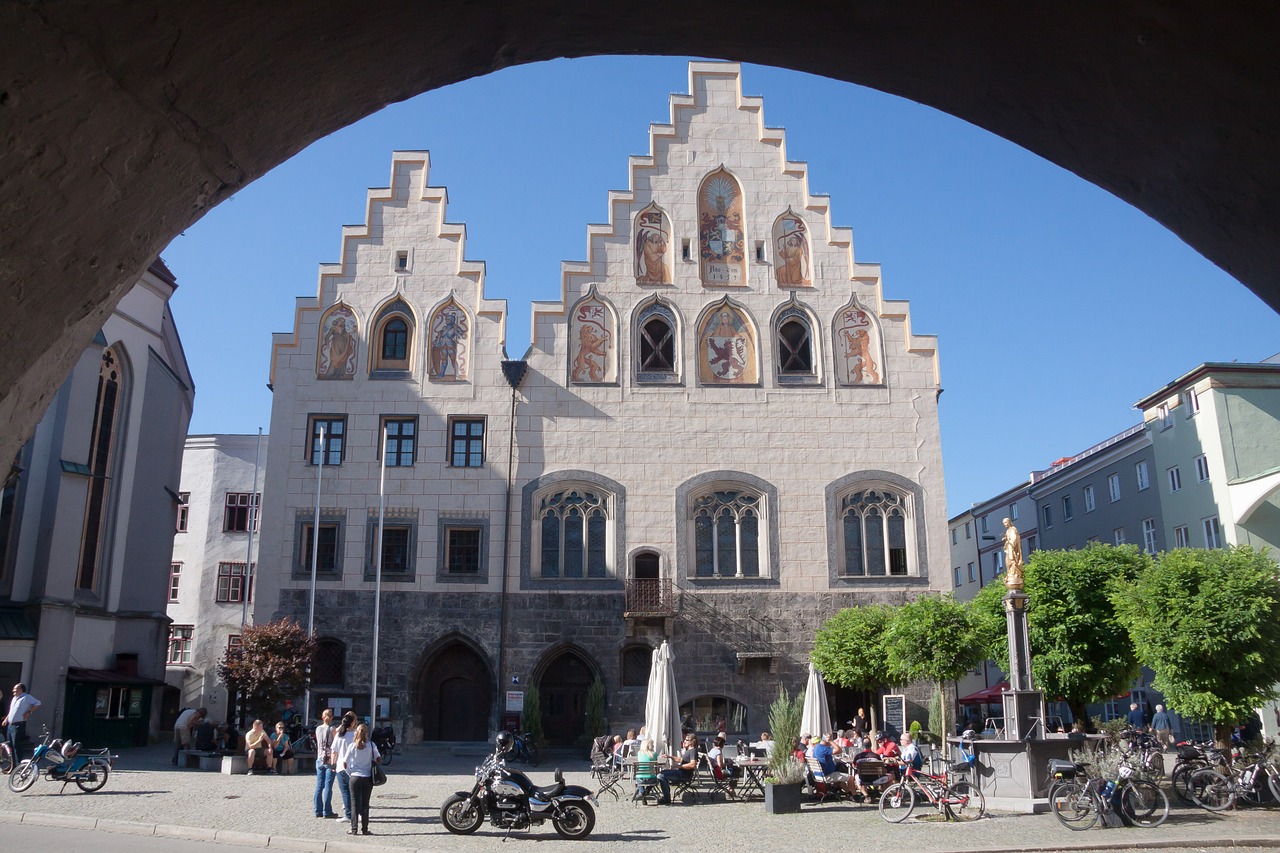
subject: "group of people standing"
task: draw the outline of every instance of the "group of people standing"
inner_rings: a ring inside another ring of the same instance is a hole
[[[315,729],[316,745],[316,782],[314,800],[314,817],[349,821],[348,834],[371,835],[368,827],[371,794],[373,785],[374,767],[380,763],[381,755],[371,740],[368,725],[358,722],[355,712],[347,711],[338,725],[334,725],[334,713],[326,708],[321,715],[322,723]],[[344,816],[337,815],[332,805],[332,788],[337,781],[343,804]]]

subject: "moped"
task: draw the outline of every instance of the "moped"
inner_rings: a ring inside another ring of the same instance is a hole
[[[84,792],[95,792],[105,785],[117,756],[110,753],[109,749],[84,750],[79,742],[66,742],[52,737],[46,727],[42,740],[37,746],[32,757],[19,763],[9,776],[8,783],[9,790],[19,793],[31,788],[40,774],[40,763],[44,761],[51,766],[46,768],[46,780],[51,781],[62,781],[64,791],[66,785],[73,782]]]

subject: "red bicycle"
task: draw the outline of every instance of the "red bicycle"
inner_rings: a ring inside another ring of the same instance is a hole
[[[907,766],[904,770],[904,779],[886,788],[879,801],[879,813],[889,823],[900,823],[912,814],[919,796],[933,805],[944,820],[967,821],[975,820],[985,815],[985,798],[977,788],[966,780],[950,780],[947,775],[931,775]]]

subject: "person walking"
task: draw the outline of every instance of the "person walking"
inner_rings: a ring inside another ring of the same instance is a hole
[[[380,762],[380,754],[377,748],[369,739],[369,730],[367,725],[361,723],[356,728],[350,745],[345,751],[345,770],[349,777],[350,793],[352,802],[351,825],[348,834],[356,834],[371,835],[368,827],[371,795],[373,784],[373,767]]]
[[[354,739],[354,731],[357,721],[356,715],[351,711],[347,711],[343,716],[340,724],[333,734],[332,759],[337,783],[343,804],[344,814],[337,819],[351,820],[352,816],[351,796],[349,784],[349,775],[345,769],[345,753],[350,746]]]
[[[43,704],[38,699],[28,692],[25,683],[19,682],[12,687],[12,697],[7,715],[0,722],[0,727],[6,727],[6,737],[12,751],[15,763],[20,759],[19,744],[25,740],[26,723],[32,712]]]
[[[1152,719],[1151,726],[1161,746],[1161,750],[1166,750],[1172,746],[1174,739],[1171,720],[1162,704],[1156,704],[1155,713]]]
[[[321,715],[322,723],[315,729],[316,749],[316,757],[315,764],[316,782],[314,800],[314,813],[317,818],[334,818],[338,817],[333,810],[332,799],[335,771],[332,762],[332,748],[335,729],[332,710],[325,708]]]
[[[1136,731],[1141,731],[1145,730],[1146,721],[1144,713],[1137,703],[1131,703],[1129,712],[1127,716],[1127,724]]]

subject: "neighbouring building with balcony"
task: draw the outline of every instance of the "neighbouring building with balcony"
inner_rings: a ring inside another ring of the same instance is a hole
[[[56,734],[97,746],[144,746],[159,728],[159,688],[163,683],[168,622],[165,598],[183,443],[192,410],[195,391],[169,305],[177,280],[158,259],[122,298],[54,396],[42,421],[6,473],[0,498],[0,687],[8,697],[12,683],[22,680],[43,704],[32,716],[28,734],[37,737],[43,724]]]
[[[266,458],[268,436],[246,435],[194,435],[186,438],[167,592],[170,627],[162,724],[170,727],[181,707],[208,707],[212,721],[228,719],[228,690],[221,684],[216,670],[229,647],[238,643],[244,620],[251,613],[253,582],[247,567],[256,568],[249,558],[251,546],[256,551],[255,527]]]
[[[736,64],[693,63],[690,93],[672,96],[670,123],[652,126],[650,152],[630,159],[629,188],[608,194],[607,222],[587,227],[587,260],[563,263],[559,301],[533,304],[531,348],[519,360],[505,357],[506,303],[485,296],[483,264],[465,259],[465,229],[445,220],[445,190],[430,186],[426,152],[393,153],[389,188],[370,190],[365,223],[344,228],[339,261],[321,266],[316,295],[299,299],[291,330],[275,335],[271,370],[273,448],[267,463],[255,618],[289,615],[305,624],[316,553],[316,627],[328,665],[314,680],[318,705],[369,705],[375,567],[382,565],[378,695],[409,741],[483,739],[528,687],[538,687],[545,733],[554,744],[581,737],[587,692],[595,679],[603,681],[611,729],[642,722],[651,651],[664,639],[672,643],[678,692],[688,721],[702,730],[760,731],[780,686],[802,691],[815,629],[842,606],[873,601],[896,602],[950,585],[937,402],[940,389],[935,339],[912,334],[907,303],[885,299],[878,265],[854,262],[850,231],[832,225],[827,198],[809,194],[807,166],[787,159],[783,131],[765,126],[760,99],[743,96]],[[837,718],[872,697],[837,695]],[[511,199],[539,215],[536,193]],[[384,466],[385,512],[377,511]]]

